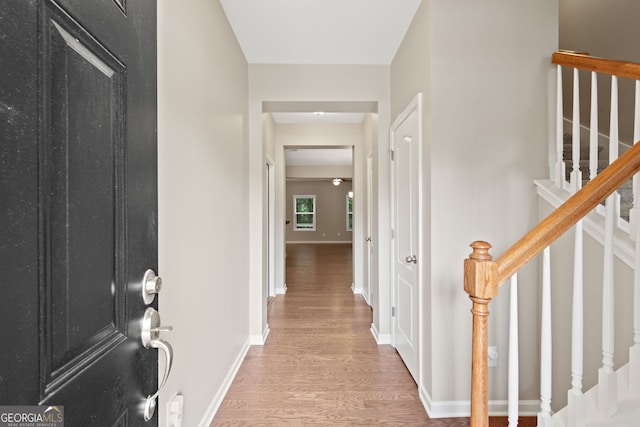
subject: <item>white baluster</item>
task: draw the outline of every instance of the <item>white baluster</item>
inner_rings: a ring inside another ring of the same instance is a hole
[[[577,68],[574,68],[573,77],[573,105],[572,128],[572,163],[573,161],[572,171],[570,179],[571,187],[573,193],[577,192],[582,186],[582,175],[580,171],[580,108],[579,85],[579,73]]]
[[[554,177],[556,185],[561,188],[564,187],[565,173],[565,164],[563,158],[563,116],[562,73],[562,67],[558,65],[557,68],[557,88],[556,123],[556,154],[555,177]]]
[[[511,278],[510,293],[510,311],[509,334],[508,385],[508,423],[509,427],[514,427],[518,425],[519,405],[519,364],[518,341],[518,292],[517,273]]]
[[[574,264],[573,297],[572,312],[572,360],[571,364],[572,386],[568,393],[568,427],[583,427],[585,424],[585,399],[582,389],[583,367],[583,225],[582,220],[575,225]]]
[[[602,365],[598,372],[598,381],[599,409],[602,415],[609,417],[617,411],[617,382],[614,367],[614,256],[613,239],[614,227],[619,217],[619,211],[618,194],[615,192],[607,198],[605,208],[603,287],[602,306],[602,352],[603,356]],[[609,157],[609,163],[613,162],[618,156],[618,90],[617,77],[612,75]]]
[[[633,178],[632,184],[633,192],[633,207],[629,210],[630,236],[635,242],[637,234],[637,228],[638,212],[640,208],[640,199],[638,196],[638,188],[640,185],[640,179],[637,173]],[[635,96],[634,129],[633,143],[636,143],[640,138],[640,81],[636,81],[635,87],[636,91]]]
[[[591,82],[591,100],[590,123],[590,167],[589,176],[590,180],[594,179],[598,172],[598,117],[598,96],[597,73],[592,71]]]
[[[634,343],[630,349],[629,378],[630,392],[635,395],[640,395],[640,237],[640,222],[637,217],[637,210],[636,211],[636,220],[634,226],[636,239],[635,244],[634,294],[634,314],[633,318],[634,338]],[[636,81],[635,90],[635,107],[634,130],[634,143],[640,141],[640,81]],[[634,209],[637,209],[639,203],[640,199],[640,185],[637,173],[634,177]]]
[[[618,80],[617,76],[611,76],[611,94],[610,117],[609,153],[609,164],[613,163],[618,158],[619,146],[618,115]],[[613,194],[614,198],[614,207],[613,205],[614,212],[615,224],[618,223],[620,216],[620,195],[616,190]]]
[[[541,342],[541,382],[540,386],[541,392],[541,410],[537,416],[537,427],[553,427],[553,421],[551,415],[552,364],[552,341],[551,318],[550,272],[550,249],[548,246],[543,252],[543,271],[542,294]]]

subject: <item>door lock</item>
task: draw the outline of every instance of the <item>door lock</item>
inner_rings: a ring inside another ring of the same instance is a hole
[[[148,269],[145,273],[143,277],[142,284],[142,295],[144,303],[148,305],[154,300],[156,294],[160,292],[162,285],[162,279],[153,272],[155,271]]]

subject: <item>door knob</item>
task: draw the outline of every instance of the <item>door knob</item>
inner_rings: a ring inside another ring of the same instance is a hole
[[[148,305],[154,300],[156,294],[160,292],[162,285],[162,279],[153,272],[155,271],[148,269],[145,273],[143,277],[142,286],[142,295],[144,303]]]
[[[408,263],[410,263],[417,264],[417,260],[416,255],[411,255],[413,256],[408,256],[405,258],[405,262]]]
[[[371,237],[369,236],[365,238],[365,241],[370,242],[371,241]]]
[[[164,386],[171,372],[173,359],[173,350],[171,345],[166,341],[159,338],[161,332],[174,330],[172,326],[160,326],[160,314],[153,308],[150,307],[145,311],[142,322],[141,339],[145,348],[155,348],[164,352],[166,359],[164,374],[159,384],[158,389],[153,395],[149,395],[145,400],[144,409],[144,420],[148,421],[153,417],[157,403],[157,398],[161,390]]]

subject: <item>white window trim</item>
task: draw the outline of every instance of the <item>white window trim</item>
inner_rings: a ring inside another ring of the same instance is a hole
[[[316,204],[316,195],[293,195],[293,231],[316,231],[316,213],[317,209]],[[313,219],[311,226],[299,227],[297,221],[298,216],[297,207],[297,199],[313,199],[313,212],[300,212],[300,214],[311,214]]]

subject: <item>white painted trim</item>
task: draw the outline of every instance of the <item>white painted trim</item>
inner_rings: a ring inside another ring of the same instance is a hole
[[[368,295],[366,293],[362,292],[361,294],[363,297],[368,306],[371,306],[371,304],[369,300]]]
[[[250,341],[248,337],[230,368],[224,380],[208,406],[201,420],[198,425],[198,427],[209,427],[235,377],[238,372],[243,361],[250,347]]]
[[[424,322],[422,287],[424,270],[422,266],[425,265],[424,251],[425,243],[422,235],[424,230],[423,173],[422,159],[423,147],[423,92],[418,92],[405,108],[397,117],[390,126],[389,137],[390,151],[395,150],[394,134],[408,117],[415,112],[417,114],[418,150],[417,192],[418,196],[417,228],[416,232],[417,236],[417,270],[416,279],[418,306],[418,321],[416,325],[418,341],[416,382],[418,387],[422,387],[422,373],[424,372],[423,359],[424,350],[422,336],[422,326]],[[391,305],[397,308],[395,252],[396,246],[393,239],[389,240],[391,256],[389,257],[390,287]],[[394,190],[395,164],[390,158],[389,165],[390,175],[390,198],[391,212],[389,224],[390,229],[394,229],[395,221],[395,194]],[[390,341],[395,348],[396,342],[395,335],[397,317],[390,316]]]
[[[276,294],[278,295],[282,295],[286,294],[287,288],[286,282],[282,288],[276,288]]]
[[[419,397],[426,411],[430,418],[470,417],[470,401],[466,400],[458,401],[433,401],[427,391],[423,387],[419,387]],[[540,400],[519,400],[519,416],[535,416],[540,409]],[[506,416],[508,404],[507,400],[489,400],[489,416]]]
[[[374,323],[372,323],[371,326],[370,330],[375,340],[378,345],[382,345],[391,344],[391,335],[387,334],[379,334],[379,333]]]
[[[346,240],[342,241],[287,241],[284,243],[289,244],[352,244],[352,240]]]
[[[635,243],[630,239],[628,232],[617,226],[614,230],[614,255],[631,268],[634,268]],[[538,196],[545,200],[555,208],[559,206],[570,197],[570,193],[566,190],[560,189],[550,180],[534,180],[537,187]],[[584,231],[601,244],[604,244],[604,216],[595,210],[589,213],[584,219]]]
[[[363,289],[362,287],[358,287],[354,284],[356,283],[352,283],[351,288],[353,293],[356,294],[363,294]]]
[[[260,346],[264,345],[268,336],[270,332],[270,329],[268,324],[266,324],[264,329],[261,335],[251,335],[250,338],[250,345],[256,345]]]

